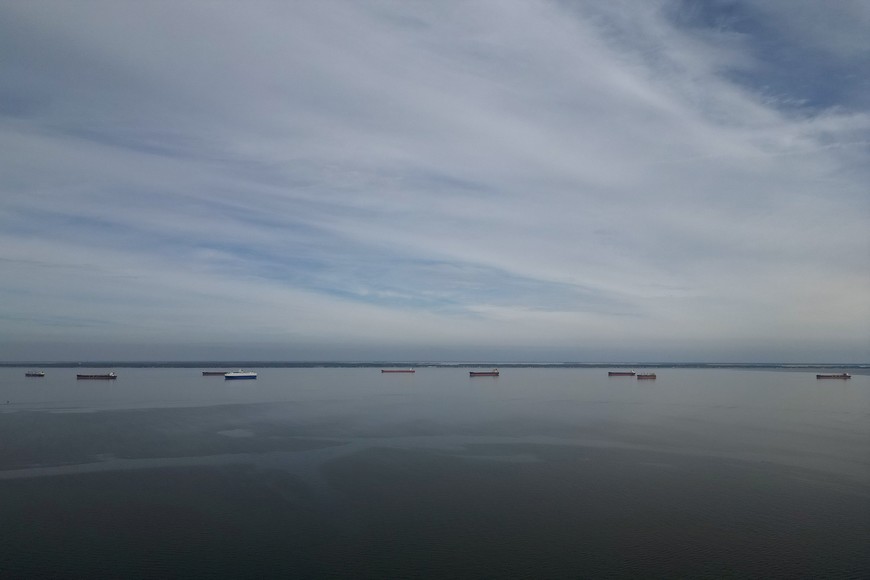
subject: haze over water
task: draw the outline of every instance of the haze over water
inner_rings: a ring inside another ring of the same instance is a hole
[[[75,381],[76,368],[49,368],[44,379],[25,379],[23,368],[0,368],[0,464],[0,569],[4,577],[171,576],[284,577],[517,577],[646,576],[867,577],[870,573],[870,377],[858,374],[848,381],[817,381],[814,371],[658,368],[656,382],[629,377],[609,378],[605,368],[503,368],[500,378],[468,378],[468,369],[425,367],[406,375],[381,374],[377,368],[260,368],[257,381],[228,382],[219,377],[202,377],[197,368],[120,368],[115,382]]]

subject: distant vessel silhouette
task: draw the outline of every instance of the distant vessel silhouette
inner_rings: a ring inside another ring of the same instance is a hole
[[[470,377],[495,376],[499,376],[499,369],[493,369],[490,371],[470,371],[469,373]]]

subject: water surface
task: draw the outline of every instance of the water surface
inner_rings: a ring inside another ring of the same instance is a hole
[[[76,369],[51,368],[43,379],[25,379],[23,369],[0,368],[0,419],[0,571],[6,577],[111,575],[128,577],[207,576],[383,577],[776,576],[868,577],[870,567],[870,376],[855,376],[851,381],[817,381],[814,373],[727,369],[656,369],[656,382],[607,376],[606,369],[510,368],[497,378],[469,378],[466,368],[419,368],[415,374],[381,374],[377,368],[262,368],[257,381],[225,381],[189,368],[122,368],[117,381],[75,381]]]

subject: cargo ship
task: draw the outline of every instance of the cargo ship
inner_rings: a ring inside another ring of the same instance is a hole
[[[227,372],[228,371],[202,371],[202,376],[224,376]]]
[[[817,374],[816,377],[818,379],[851,379],[851,375],[847,373],[839,373],[837,374]]]
[[[25,377],[43,377],[45,376],[45,372],[41,371],[28,371],[26,372],[25,373]]]
[[[635,376],[636,372],[632,370],[633,371],[610,371],[608,372],[608,376]]]
[[[381,369],[381,373],[415,373],[415,369]]]
[[[117,378],[116,372],[109,372],[111,373],[99,374],[77,374],[76,376],[77,380],[113,380]]]
[[[257,373],[240,370],[238,371],[228,372],[224,374],[225,380],[257,380]]]
[[[657,378],[655,373],[637,373],[635,377],[639,380],[654,380]]]
[[[499,376],[499,369],[493,369],[490,371],[470,371],[469,373],[470,377],[479,377],[488,376],[495,377]]]

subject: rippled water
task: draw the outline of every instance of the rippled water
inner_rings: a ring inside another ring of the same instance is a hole
[[[607,376],[606,369],[512,368],[495,378],[469,378],[466,368],[421,368],[414,374],[381,374],[377,368],[260,368],[258,381],[230,382],[183,368],[118,369],[118,381],[75,381],[76,369],[50,368],[43,379],[25,379],[23,369],[0,368],[0,415],[0,574],[7,577],[111,575],[129,577],[212,576],[239,577],[502,577],[661,576],[869,577],[870,565],[870,376],[855,376],[851,381],[817,381],[814,373],[743,370],[656,369],[656,382]]]

